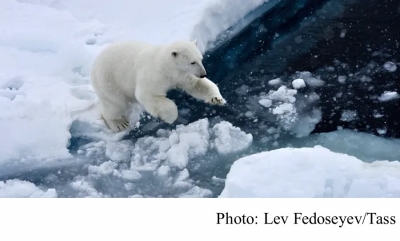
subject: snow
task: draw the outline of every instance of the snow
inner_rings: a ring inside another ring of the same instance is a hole
[[[334,152],[320,146],[316,146],[312,148],[286,148],[260,153],[242,158],[234,162],[227,177],[224,189],[219,197],[224,198],[306,198],[330,197],[345,198],[400,197],[400,162],[379,161],[371,163],[366,163],[354,157]]]
[[[13,180],[8,180],[4,182],[0,180],[0,198],[57,198],[57,193],[55,189],[42,190],[34,184],[30,182],[16,179],[11,179]]]
[[[191,36],[195,39],[200,40],[200,49],[204,50],[204,49],[216,47],[213,43],[222,32],[229,29],[228,33],[225,33],[225,40],[232,36],[229,36],[237,33],[245,26],[250,23],[251,19],[245,18],[248,14],[255,10],[261,5],[270,1],[271,0],[247,0],[245,5],[242,0],[201,0],[205,2],[205,5],[200,5],[198,0],[191,0],[195,6],[193,8],[198,7],[197,4],[204,8],[205,6],[200,22],[198,19],[197,23],[191,32]],[[230,28],[236,24],[237,28],[231,29]],[[186,0],[181,0],[182,2],[186,2]]]
[[[303,79],[296,79],[292,81],[292,84],[293,88],[298,89],[300,89],[306,87],[306,85]]]
[[[383,102],[394,100],[399,98],[400,97],[398,93],[394,91],[385,91],[378,99]]]
[[[59,158],[70,158],[67,148],[71,135],[68,130],[71,119],[65,112],[64,108],[58,109],[54,107],[47,101],[31,102],[29,97],[21,95],[17,95],[12,101],[0,97],[0,131],[1,135],[0,140],[1,146],[0,165],[4,165],[23,158],[28,159],[34,159],[48,161]]]

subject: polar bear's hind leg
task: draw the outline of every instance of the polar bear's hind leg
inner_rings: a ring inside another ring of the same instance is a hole
[[[125,130],[129,127],[130,123],[129,122],[129,118],[127,118],[127,114],[126,114],[128,110],[127,106],[116,105],[109,101],[102,101],[102,117],[107,127],[115,132],[120,132]]]

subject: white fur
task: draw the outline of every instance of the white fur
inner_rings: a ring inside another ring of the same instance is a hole
[[[202,62],[203,57],[197,47],[195,41],[180,41],[164,46],[156,46],[145,43],[133,41],[126,41],[112,44],[103,50],[94,62],[91,75],[92,84],[102,106],[102,116],[107,126],[116,132],[124,130],[129,127],[129,117],[131,113],[133,104],[138,103],[152,116],[171,124],[178,118],[178,112],[176,104],[166,97],[167,92],[174,88],[179,88],[196,98],[211,104],[218,104],[222,105],[226,103],[215,84],[205,77],[206,72]]]

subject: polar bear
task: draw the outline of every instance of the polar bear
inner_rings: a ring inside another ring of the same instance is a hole
[[[217,85],[207,78],[207,74],[202,62],[203,57],[197,46],[197,41],[176,41],[167,45],[154,45],[137,41],[129,40],[111,44],[101,51],[93,63],[91,74],[91,82],[102,108],[101,115],[107,127],[116,132],[123,131],[129,127],[129,118],[132,112],[132,104],[139,104],[147,113],[168,123],[172,124],[178,117],[178,110],[176,104],[166,97],[167,91],[178,88],[197,99],[213,105],[224,105],[227,101],[222,97]]]

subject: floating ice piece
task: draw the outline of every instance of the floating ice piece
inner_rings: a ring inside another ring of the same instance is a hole
[[[89,173],[103,175],[109,175],[114,173],[114,171],[118,164],[112,161],[107,161],[98,166],[94,166],[92,165],[88,167],[88,169]]]
[[[213,131],[216,137],[214,143],[216,150],[221,154],[227,154],[242,151],[248,148],[251,144],[253,140],[253,136],[242,131],[238,127],[234,127],[230,122],[223,121],[213,126]]]
[[[294,105],[290,103],[284,103],[274,108],[272,111],[273,114],[278,116],[278,121],[279,121],[282,128],[287,131],[293,128],[295,124],[298,120],[299,116]]]
[[[387,128],[377,128],[377,130],[378,134],[383,135],[385,135],[387,132]]]
[[[324,81],[314,77],[313,78],[311,72],[305,71],[299,73],[299,78],[304,80],[306,83],[308,85],[312,87],[319,87],[324,85],[325,83]]]
[[[269,85],[274,86],[281,85],[282,84],[282,80],[280,78],[276,78],[276,79],[269,80],[268,83]]]
[[[268,108],[272,106],[272,101],[268,99],[262,99],[258,101],[260,105],[264,106],[264,107]]]
[[[224,184],[225,180],[226,179],[219,178],[215,176],[213,176],[211,180],[211,183],[218,186]]]
[[[49,189],[45,191],[41,189],[34,184],[30,182],[17,179],[12,179],[4,182],[0,180],[0,198],[57,198],[57,193],[55,189]]]
[[[169,174],[171,170],[171,168],[170,167],[166,165],[163,165],[159,167],[157,171],[157,175],[160,177],[167,177]]]
[[[137,194],[133,195],[128,197],[129,198],[145,198],[141,195]]]
[[[182,194],[178,197],[181,198],[203,198],[212,196],[212,192],[210,190],[198,187],[199,186],[195,186],[185,193]]]
[[[219,197],[224,198],[305,198],[332,197],[351,197],[355,198],[366,197],[400,197],[400,162],[377,161],[372,163],[366,163],[352,156],[334,152],[319,146],[312,148],[285,148],[256,154],[244,157],[234,162],[227,176],[224,189]]]
[[[357,113],[356,111],[348,110],[344,110],[342,113],[340,121],[341,119],[341,121],[350,122],[354,120],[357,119]]]
[[[296,101],[296,98],[293,96],[297,94],[297,90],[293,89],[289,89],[285,86],[281,86],[275,91],[271,90],[268,94],[267,98],[272,100],[275,101],[279,101],[293,103]]]
[[[113,161],[122,162],[129,160],[130,160],[131,154],[132,148],[133,150],[133,145],[131,141],[122,141],[118,142],[111,142],[106,144],[106,150],[105,155]]]
[[[397,68],[396,64],[390,61],[386,62],[383,66],[388,72],[394,72],[398,69]]]
[[[83,196],[89,198],[99,198],[104,197],[102,193],[98,192],[93,186],[92,184],[82,178],[80,179],[75,181],[71,183],[70,184],[70,185],[74,190],[79,191],[80,194],[77,196]]]
[[[138,172],[134,170],[123,170],[119,173],[121,173],[121,177],[124,179],[129,180],[131,181],[140,179],[141,178],[141,174]]]
[[[170,148],[167,153],[168,159],[167,157],[168,163],[172,166],[177,167],[181,169],[185,168],[188,163],[189,160],[188,151],[190,147],[187,143],[183,142],[180,143],[175,145]]]
[[[346,76],[339,76],[338,78],[338,82],[342,84],[344,84],[346,82],[347,78]]]
[[[296,79],[292,81],[292,84],[293,88],[298,89],[300,89],[306,87],[306,85],[303,79]]]
[[[276,115],[280,115],[289,114],[295,113],[295,108],[293,104],[289,103],[283,103],[272,110],[272,113]]]
[[[394,91],[385,91],[378,99],[383,102],[394,100],[399,98],[400,97],[398,93]]]
[[[319,79],[312,77],[310,78],[305,80],[306,83],[310,86],[315,87],[319,87],[324,85],[325,83],[325,82]]]

